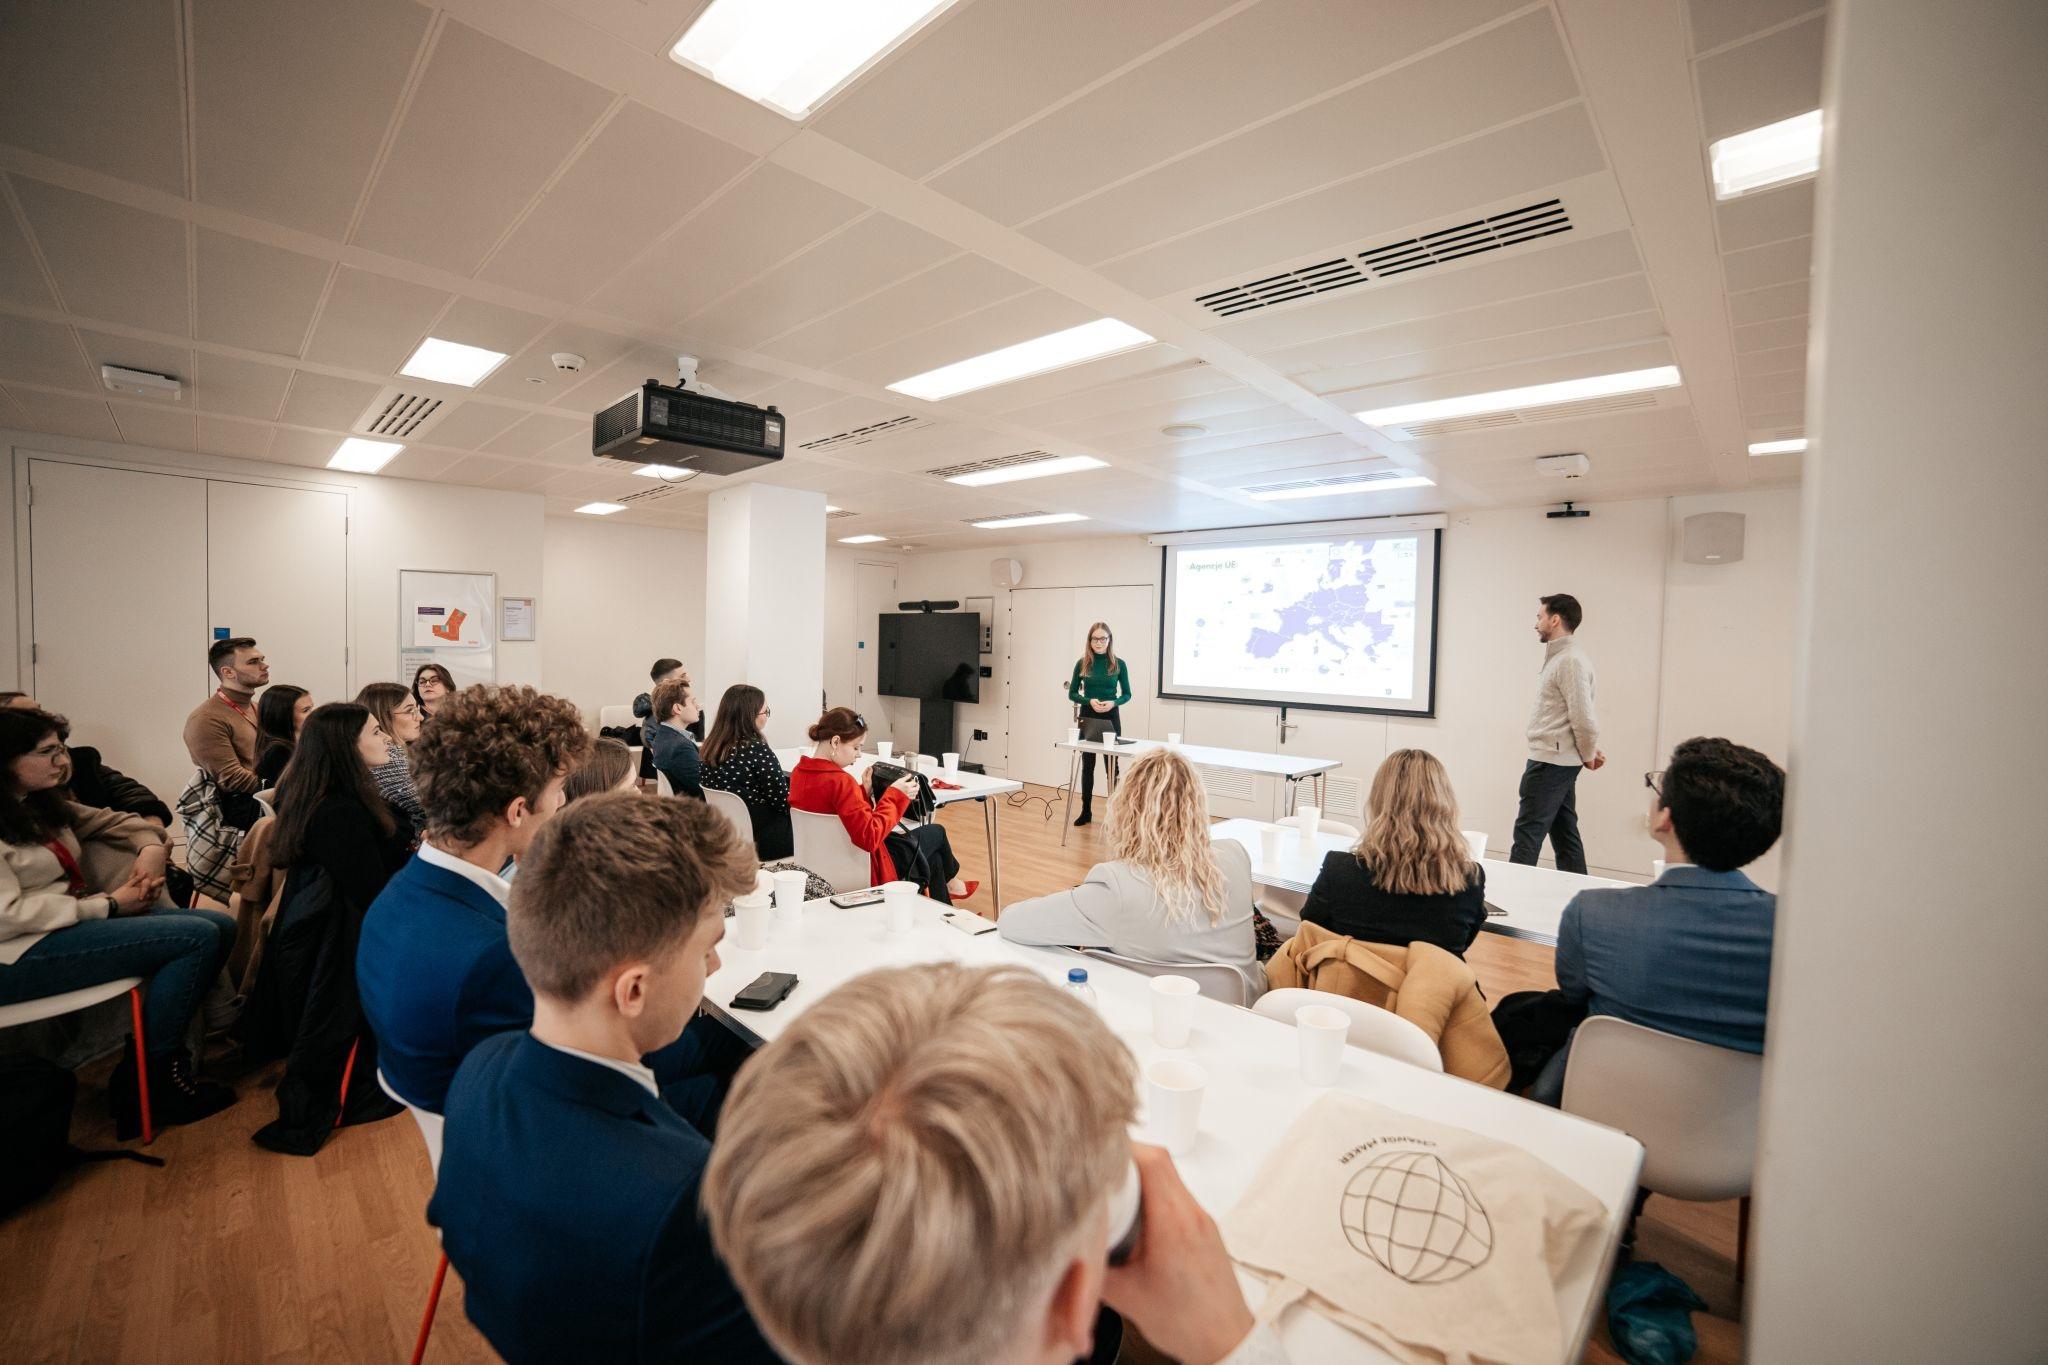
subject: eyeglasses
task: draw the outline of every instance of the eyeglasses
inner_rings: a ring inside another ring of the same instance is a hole
[[[51,744],[40,745],[29,752],[30,757],[38,758],[53,762],[61,760],[67,754],[67,748],[63,743],[58,742]]]
[[[1654,770],[1644,773],[1644,785],[1661,799],[1662,794],[1661,789],[1665,774],[1665,770]]]

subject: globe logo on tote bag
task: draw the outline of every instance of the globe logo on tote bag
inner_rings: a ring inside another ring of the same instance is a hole
[[[1492,1251],[1493,1231],[1489,1217],[1467,1183],[1431,1152],[1391,1151],[1376,1157],[1350,1178],[1341,1199],[1340,1220],[1351,1246],[1403,1281],[1416,1285],[1446,1283],[1485,1263]]]

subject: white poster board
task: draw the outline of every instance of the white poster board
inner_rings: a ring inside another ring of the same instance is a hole
[[[495,574],[401,570],[399,576],[399,651],[402,681],[410,683],[419,666],[436,662],[449,670],[457,688],[496,681],[496,600]]]

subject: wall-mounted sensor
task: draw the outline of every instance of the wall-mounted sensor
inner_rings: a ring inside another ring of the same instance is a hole
[[[172,376],[103,363],[100,370],[103,386],[110,391],[130,396],[178,401],[182,397],[183,383]]]

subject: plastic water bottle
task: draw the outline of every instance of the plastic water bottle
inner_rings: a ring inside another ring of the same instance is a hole
[[[1068,971],[1065,989],[1091,1007],[1097,1007],[1097,997],[1089,982],[1087,969],[1075,966]]]

